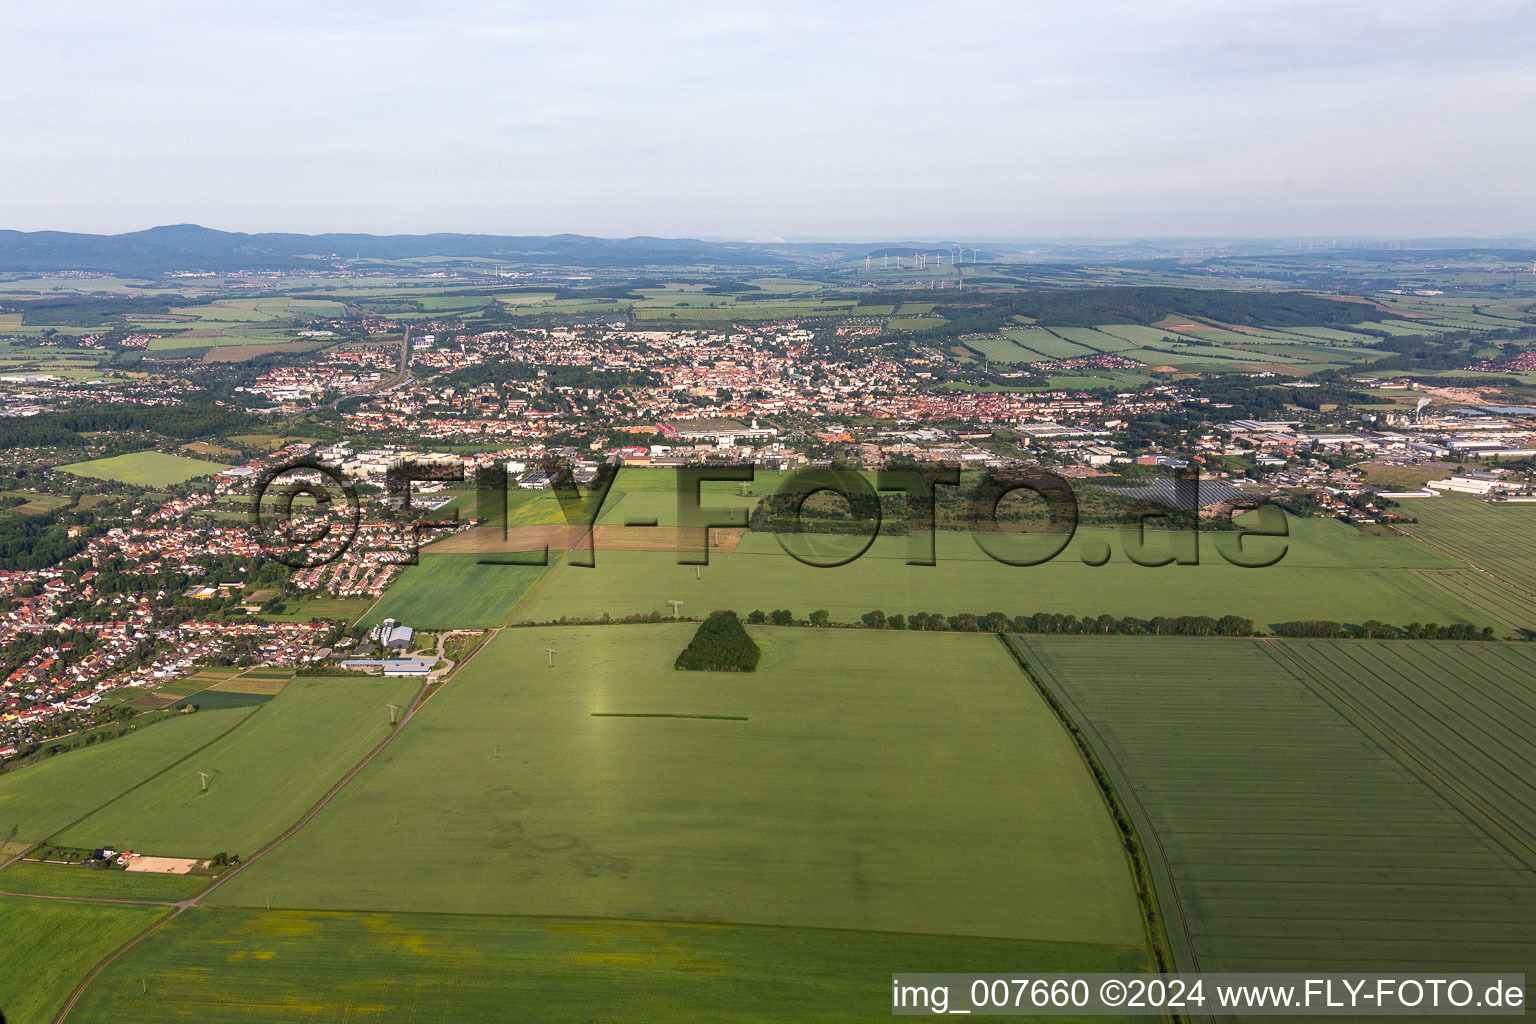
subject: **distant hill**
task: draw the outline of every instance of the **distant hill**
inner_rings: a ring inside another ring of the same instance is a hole
[[[80,270],[140,275],[192,270],[223,272],[246,269],[293,270],[312,268],[342,259],[350,262],[415,258],[481,257],[514,263],[603,268],[706,265],[733,267],[783,267],[790,262],[761,245],[647,237],[608,239],[569,234],[549,236],[506,236],[439,233],[418,235],[234,233],[185,224],[115,235],[0,230],[0,272]]]

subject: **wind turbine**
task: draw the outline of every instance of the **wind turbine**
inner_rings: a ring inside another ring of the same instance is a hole
[[[671,600],[667,602],[672,607],[673,613],[673,618],[675,619],[680,617],[680,608],[683,602],[679,600]]]

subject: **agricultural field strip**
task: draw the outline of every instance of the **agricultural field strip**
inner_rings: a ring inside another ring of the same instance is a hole
[[[242,853],[267,841],[328,790],[332,782],[376,744],[375,736],[387,729],[386,702],[406,703],[414,685],[408,680],[320,679],[301,677],[243,721],[243,728],[199,752],[197,765],[212,774],[207,792],[199,792],[196,778],[159,777],[59,834],[58,841],[66,845],[90,849],[108,842],[146,854],[208,858],[221,851]]]
[[[169,917],[164,906],[102,905],[87,908],[72,901],[0,897],[0,949],[28,969],[0,971],[0,1000],[15,1024],[27,1024],[55,1019],[78,977],[90,968],[92,962],[111,953],[150,923]]]
[[[59,1016],[60,1021],[65,1018],[99,975],[141,943],[186,911],[195,907],[204,899],[298,832],[328,805],[330,801],[400,735],[418,710],[432,695],[430,684],[424,683],[402,715],[398,723],[372,750],[368,755],[330,788],[327,792],[300,820],[233,869],[216,879],[212,885],[188,899],[178,902],[173,913],[159,919],[125,945],[97,964],[88,976],[83,979],[71,994]]]
[[[1253,664],[1253,641],[1195,641],[1141,658],[1113,679],[1104,677],[1105,660],[1070,642],[1018,638],[1027,660],[1059,696],[1090,739],[1138,820],[1181,965],[1212,970],[1303,969],[1293,950],[1307,949],[1306,969],[1404,965],[1428,959],[1496,964],[1536,949],[1536,932],[1529,926],[1536,900],[1529,869],[1477,821],[1313,693],[1296,672],[1271,657],[1268,670]],[[1419,877],[1382,878],[1382,867],[1419,868]],[[1294,896],[1298,883],[1314,895],[1316,914]],[[1370,939],[1373,957],[1361,957],[1361,939]],[[1408,938],[1416,921],[1427,937]],[[1508,935],[1487,936],[1488,921]],[[1481,921],[1465,923],[1472,906]]]
[[[347,799],[334,805],[321,826],[306,831],[302,851],[288,846],[279,862],[266,865],[259,879],[248,876],[214,903],[259,907],[266,893],[277,892],[291,909],[364,910],[499,913],[592,917],[616,916],[638,920],[691,920],[720,893],[731,893],[734,901],[747,896],[738,874],[708,851],[722,841],[731,844],[739,841],[702,820],[678,819],[674,828],[657,831],[657,820],[651,815],[639,814],[625,800],[597,816],[608,825],[592,833],[583,793],[556,791],[527,807],[521,804],[485,812],[483,824],[475,825],[443,815],[435,808],[406,801],[401,813],[410,815],[421,835],[402,834],[395,844],[396,853],[382,873],[363,880],[324,868],[317,873],[309,865],[332,862],[328,851],[380,810],[379,793],[398,793],[401,771],[414,781],[412,785],[434,788],[436,783],[422,780],[453,769],[434,760],[418,766],[412,759],[424,756],[422,745],[436,732],[436,742],[443,743],[448,722],[463,735],[455,741],[455,749],[484,748],[486,757],[492,757],[490,739],[501,735],[482,712],[465,715],[465,709],[490,696],[505,699],[508,672],[517,679],[520,666],[538,665],[534,679],[557,678],[544,676],[543,648],[553,643],[562,649],[557,669],[578,672],[594,689],[586,699],[577,694],[574,708],[567,698],[543,692],[547,687],[512,691],[532,709],[550,708],[561,716],[571,715],[572,727],[584,735],[596,730],[618,743],[607,745],[610,760],[624,749],[636,755],[648,748],[635,746],[647,734],[632,732],[640,726],[595,723],[586,712],[593,706],[606,710],[633,710],[637,693],[641,700],[638,710],[654,710],[643,698],[677,699],[670,668],[660,666],[652,654],[672,652],[685,631],[671,626],[587,626],[505,630],[481,649],[495,649],[487,671],[461,678],[448,688],[450,705],[434,704],[431,720],[423,720],[414,739],[373,772],[362,789],[349,792]],[[813,845],[810,850],[800,849],[801,843],[791,843],[767,862],[776,877],[784,877],[786,869],[798,879],[789,891],[796,891],[811,883],[826,889],[828,898],[810,899],[814,892],[802,892],[787,905],[753,896],[745,904],[733,903],[736,922],[795,924],[894,932],[931,930],[910,925],[925,918],[911,910],[892,907],[879,911],[875,920],[863,886],[889,885],[916,867],[915,858],[936,856],[935,849],[925,853],[903,852],[900,844],[879,847],[879,854],[859,871],[860,880],[869,872],[870,878],[849,890],[842,857],[816,855],[822,844],[833,855],[846,840],[849,825],[829,830],[804,831],[802,841]],[[1055,817],[1066,831],[1045,845],[1062,845],[1079,849],[1075,867],[1048,865],[1042,868],[1049,876],[1061,871],[1104,875],[1105,902],[1075,909],[1065,938],[1102,934],[1140,936],[1141,929],[1127,885],[1124,902],[1120,899],[1118,877],[1124,870],[1123,853],[1100,845],[1099,830],[1110,825],[1067,807],[1056,808],[1059,794],[1029,812]],[[830,650],[845,664],[866,663],[867,653],[843,651],[843,641],[854,642],[860,651],[881,649],[880,638],[792,629],[758,634],[788,662],[768,678],[776,697],[768,706],[779,710],[764,717],[753,712],[748,737],[786,730],[797,736],[807,726],[799,724],[804,714],[782,698],[798,688],[802,668]],[[950,927],[931,929],[952,934],[994,934],[1036,937],[1056,919],[1060,909],[1048,900],[1028,924],[1001,917],[996,909],[957,906],[949,913]],[[774,770],[765,775],[756,799],[769,815],[782,815],[796,836],[805,828],[802,794],[780,809],[776,803],[788,784],[789,765],[767,755],[751,742],[745,750],[755,760],[768,756]],[[670,879],[678,874],[674,853],[680,849],[674,829],[698,835],[705,848],[692,857],[704,877],[681,887],[671,883],[660,893],[641,883],[642,871]],[[427,892],[414,893],[397,881],[455,854],[457,850],[463,868],[452,885],[434,883]],[[481,849],[525,851],[540,881],[481,864]],[[695,731],[698,723],[689,723],[683,732],[671,732],[676,727],[644,725],[643,729],[666,728],[657,734],[675,755],[685,754],[707,740]],[[1055,765],[1055,739],[1051,739],[1052,754],[1040,763],[1052,765],[1044,781],[1052,795],[1062,786],[1093,794],[1091,780],[1057,772]],[[913,636],[908,642],[930,647],[933,642],[948,650],[963,647],[981,652],[986,638],[925,638]],[[704,709],[717,713],[738,708],[759,707],[759,702],[742,693],[720,694]],[[1055,720],[1026,714],[1022,727],[1028,735],[1054,736]],[[871,743],[870,725],[857,716],[833,715],[831,721],[848,721],[857,744]],[[818,738],[818,757],[846,758],[839,745],[827,746],[823,725],[814,725],[809,735]],[[565,843],[547,847],[538,845],[546,836],[534,830],[541,826],[563,836],[579,820],[583,823]],[[643,674],[644,687],[633,693],[631,661],[642,653],[649,668]],[[547,788],[549,772],[564,776],[564,769],[547,768],[530,781],[535,795]],[[742,799],[720,791],[721,779],[704,787],[708,797],[695,794],[693,799]],[[656,812],[668,821],[683,811],[672,798],[659,804]],[[632,840],[618,841],[617,823],[633,819],[638,822]],[[666,767],[668,781],[675,783],[694,777],[674,764]],[[967,855],[987,864],[1009,853],[995,849]],[[606,652],[609,639],[632,638],[625,652]],[[926,768],[913,777],[921,793],[933,780]],[[563,750],[556,739],[540,740],[525,756],[536,757],[545,744],[554,743],[557,751]],[[1033,890],[1047,883],[1041,879],[1017,882],[1023,890]],[[527,893],[506,903],[507,895],[493,885]],[[855,786],[875,785],[877,793],[887,791],[873,777]],[[1000,793],[1012,793],[1016,780],[1000,784]],[[629,706],[612,704],[613,697],[628,698]],[[704,919],[717,920],[723,915],[710,909]],[[996,755],[1012,762],[1014,756],[998,749]],[[692,793],[695,782],[689,781],[680,792]],[[599,772],[599,778],[617,769],[611,765]],[[492,794],[505,786],[498,782],[488,792]],[[734,730],[740,727],[731,721],[723,727]],[[658,764],[668,766],[666,753]],[[804,878],[793,873],[811,871]],[[603,799],[596,791],[589,798]],[[592,769],[599,765],[583,760]],[[577,818],[568,817],[574,807]]]
[[[1099,325],[1096,329],[1113,337],[1120,338],[1130,343],[1131,348],[1141,347],[1162,342],[1177,342],[1177,337],[1170,332],[1156,328],[1139,325],[1127,325],[1113,324],[1111,325]]]
[[[138,1022],[189,1020],[217,1024],[296,1019],[454,1021],[503,1018],[512,992],[522,1019],[635,1020],[809,1021],[830,1024],[874,1018],[881,1008],[879,976],[893,964],[920,961],[931,970],[1009,970],[1024,962],[1037,971],[1146,971],[1146,955],[1126,948],[862,933],[855,938],[835,931],[657,923],[417,914],[361,914],[204,908],[185,915],[100,977],[79,1005],[81,1019]],[[740,992],[769,976],[777,981],[760,998],[744,1004]],[[192,983],[211,974],[219,978],[220,986]]]
[[[1439,552],[1406,538],[1357,539],[1349,528],[1326,519],[1292,522],[1292,547],[1282,564],[1261,573],[1226,566],[1202,543],[1202,565],[1148,569],[1129,564],[1120,553],[1125,534],[1084,527],[1061,558],[1025,570],[992,562],[967,535],[944,532],[936,534],[937,567],[908,567],[904,538],[879,538],[857,562],[831,570],[806,568],[786,555],[773,535],[749,532],[733,553],[711,557],[700,578],[667,553],[598,550],[596,569],[556,567],[516,617],[544,621],[570,616],[626,615],[666,609],[665,599],[675,596],[691,602],[685,610],[789,608],[801,615],[824,606],[838,622],[854,622],[875,607],[889,612],[941,611],[947,614],[1000,610],[1010,615],[1072,609],[1147,617],[1158,614],[1242,614],[1261,622],[1320,617],[1359,623],[1374,617],[1397,623],[1424,621],[1489,623],[1486,615],[1448,599],[1445,592],[1407,569],[1459,565]],[[1115,558],[1101,569],[1082,565],[1076,554],[1095,541],[1110,541]],[[1019,586],[1059,595],[1050,601],[1020,595]],[[891,607],[892,594],[899,594],[921,606]]]
[[[1514,588],[1478,569],[1469,567],[1463,570],[1423,569],[1415,570],[1416,574],[1431,584],[1443,590],[1457,600],[1487,615],[1489,619],[1507,627],[1513,635],[1536,629],[1536,597]]]
[[[1235,332],[1204,330],[1189,332],[1183,335],[1187,342],[1179,348],[1179,355],[1201,355],[1238,360],[1242,360],[1262,354],[1267,362],[1294,364],[1309,362],[1295,355],[1282,355],[1255,352],[1249,348],[1256,340]]]
[[[485,628],[503,625],[522,608],[533,589],[560,561],[559,552],[550,550],[547,565],[481,564],[482,557],[489,559],[518,557],[510,554],[436,553],[424,549],[417,565],[408,566],[360,620],[372,626],[389,617],[422,629]]]
[[[91,805],[87,810],[41,834],[37,841],[42,841],[77,824],[141,786],[184,763],[237,729],[254,711],[243,711],[231,708],[228,712],[198,712],[197,715],[213,715],[228,714],[235,719],[231,725],[203,743],[136,782],[101,804]],[[112,744],[121,743],[131,738],[140,738],[148,732],[131,737],[125,737],[113,740],[105,747],[100,746],[57,756],[64,758],[112,751]],[[43,766],[57,763],[50,761],[19,770],[23,772],[36,771]],[[161,725],[176,724],[175,720]],[[6,781],[4,777],[0,777],[0,782]]]
[[[1513,527],[1536,527],[1536,506],[1497,507],[1467,499],[1450,498],[1432,508],[1424,507],[1417,511],[1419,523],[1401,525],[1400,529],[1411,537],[1529,599],[1536,599],[1536,553],[1509,543]],[[1494,516],[1505,517],[1503,521],[1492,521]],[[1525,522],[1510,522],[1524,517]]]
[[[1042,360],[1054,360],[1095,354],[1094,350],[1067,340],[1046,329],[1037,327],[1030,329],[1007,329],[1003,334],[1025,349],[1038,353]]]
[[[174,761],[71,822],[54,831],[45,841],[51,841],[77,827],[108,808],[139,790],[150,785],[176,768],[227,739],[266,705],[253,703],[251,712],[240,716],[231,727],[178,760]]]
[[[212,880],[206,874],[164,875],[154,873],[96,869],[22,861],[13,863],[0,872],[0,895],[54,896],[89,901],[170,904],[193,895]]]
[[[1072,343],[1083,346],[1096,352],[1111,353],[1136,347],[1133,343],[1095,328],[1052,327],[1048,329],[1054,334]]]
[[[1054,697],[1066,708],[1072,724],[1087,736],[1091,747],[1104,765],[1119,795],[1132,805],[1129,809],[1135,819],[1134,825],[1149,855],[1144,858],[1164,916],[1164,931],[1177,963],[1198,970],[1198,958],[1194,955],[1195,942],[1184,906],[1179,898],[1170,869],[1171,860],[1163,846],[1161,836],[1137,789],[1133,787],[1114,747],[1107,742],[1095,724],[1059,684],[1049,687]],[[1031,671],[1046,686],[1045,674],[1038,671],[1038,660],[1031,649],[1015,639]],[[1176,920],[1168,917],[1169,907],[1176,913]]]
[[[1041,358],[1037,353],[1006,338],[997,338],[986,337],[966,340],[963,344],[983,357],[994,362],[1025,363],[1035,361]]]
[[[1368,647],[1289,642],[1279,649],[1317,684],[1334,691],[1347,706],[1471,808],[1507,833],[1504,845],[1536,869],[1536,729],[1536,688],[1520,681],[1536,678],[1536,659],[1497,643],[1475,647],[1385,644]],[[1376,658],[1362,657],[1364,651],[1376,653]]]

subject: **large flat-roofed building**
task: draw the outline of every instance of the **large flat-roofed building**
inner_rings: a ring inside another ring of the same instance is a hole
[[[1478,472],[1471,472],[1440,480],[1432,480],[1427,483],[1427,488],[1463,493],[1486,495],[1498,491],[1507,491],[1519,490],[1521,486],[1518,480],[1502,478],[1498,475]]]

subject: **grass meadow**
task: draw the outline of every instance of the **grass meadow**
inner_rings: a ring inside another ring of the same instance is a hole
[[[60,470],[79,476],[115,481],[142,487],[162,487],[180,484],[192,479],[211,475],[228,468],[223,464],[150,450],[60,466]]]
[[[420,684],[408,679],[298,677],[231,732],[184,763],[119,798],[58,836],[59,843],[84,848],[110,845],[148,855],[208,858],[219,852],[249,855],[302,817],[336,782],[390,732],[389,703],[405,706]],[[202,790],[198,771],[209,772],[208,790]]]
[[[765,653],[755,674],[678,673],[671,666],[695,627],[664,625],[506,629],[418,712],[407,730],[302,831],[211,896],[220,905],[298,909],[537,915],[755,924],[991,937],[1138,947],[1146,942],[1124,849],[1095,785],[1069,738],[995,637],[768,628],[752,631]]]
[[[1089,739],[1131,813],[1151,867],[1176,961],[1183,971],[1521,970],[1536,957],[1536,881],[1529,850],[1491,824],[1483,808],[1533,823],[1531,805],[1508,802],[1492,781],[1473,777],[1499,745],[1530,715],[1534,664],[1526,649],[1500,645],[1145,638],[1030,638],[1016,640],[1024,658]],[[1444,714],[1420,711],[1411,730],[1398,717],[1411,700],[1446,702]],[[1414,683],[1392,683],[1410,662],[1420,665]],[[1507,763],[1529,764],[1528,738]]]

